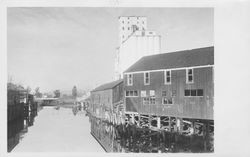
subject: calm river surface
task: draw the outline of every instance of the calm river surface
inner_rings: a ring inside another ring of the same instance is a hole
[[[86,116],[86,112],[73,109],[69,107],[67,108],[62,107],[58,108],[54,107],[44,107],[38,114],[38,116],[32,116],[26,121],[20,120],[13,122],[8,125],[8,147],[11,152],[91,152],[95,153],[100,152],[151,152],[155,153],[164,152],[213,152],[211,140],[204,142],[203,136],[196,136],[188,137],[183,135],[179,135],[175,133],[161,132],[157,132],[146,129],[138,129],[132,126],[115,126],[90,116],[91,117]]]
[[[16,146],[11,152],[104,152],[103,148],[99,144],[93,137],[90,133],[90,128],[89,117],[85,116],[85,112],[81,111],[74,115],[71,108],[65,108],[61,107],[61,108],[57,110],[53,107],[44,107],[38,114],[34,121],[33,125],[29,127],[26,133],[21,132],[15,136],[19,136],[19,142]]]

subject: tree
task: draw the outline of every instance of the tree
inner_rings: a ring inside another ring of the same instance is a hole
[[[35,90],[35,96],[38,98],[42,97],[42,93],[40,93],[40,90],[38,86]]]
[[[55,96],[53,97],[58,98],[60,97],[60,90],[55,90],[54,93]]]
[[[76,98],[77,96],[77,89],[75,85],[72,90],[72,94],[73,98]]]

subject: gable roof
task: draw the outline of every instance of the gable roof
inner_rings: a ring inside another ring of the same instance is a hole
[[[196,66],[213,65],[214,63],[214,48],[213,46],[211,47],[207,47],[195,49],[180,51],[168,53],[156,54],[158,55],[145,56],[143,57],[130,67],[123,73],[126,73],[140,71],[158,70],[161,69],[170,69],[174,68],[191,67]]]
[[[114,87],[123,82],[123,79],[119,79],[121,80],[118,80],[104,84],[99,86],[91,91],[91,92],[100,91],[101,91],[114,88]]]

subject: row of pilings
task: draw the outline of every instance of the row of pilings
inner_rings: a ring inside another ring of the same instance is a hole
[[[91,127],[91,133],[97,140],[107,152],[174,152],[214,152],[213,139],[213,121],[205,120],[189,119],[178,119],[182,122],[177,127],[178,118],[174,117],[160,117],[160,128],[156,127],[159,126],[159,117],[157,122],[157,117],[153,117],[149,118],[151,116],[141,115],[139,118],[138,115],[134,115],[134,117],[128,114],[125,116],[124,120],[109,120],[97,117],[92,115],[88,113],[90,119]]]

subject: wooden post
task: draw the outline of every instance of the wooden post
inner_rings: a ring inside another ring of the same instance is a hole
[[[138,121],[137,126],[140,127],[140,122],[141,118],[139,113],[138,116]]]
[[[132,124],[135,124],[135,117],[134,116],[136,115],[132,114],[131,113],[132,119],[131,118]]]
[[[193,134],[197,133],[196,132],[195,124],[196,126],[196,124],[194,120],[191,120],[193,129]]]
[[[203,125],[203,129],[202,127],[203,132],[203,136],[204,146],[204,150],[206,153],[207,149],[207,122],[204,122]]]
[[[169,132],[171,132],[171,117],[169,115]]]
[[[161,118],[159,117],[157,117],[157,128],[160,129],[161,127]]]
[[[149,124],[149,128],[151,128],[151,125],[152,117],[153,116],[149,115],[148,120]]]

